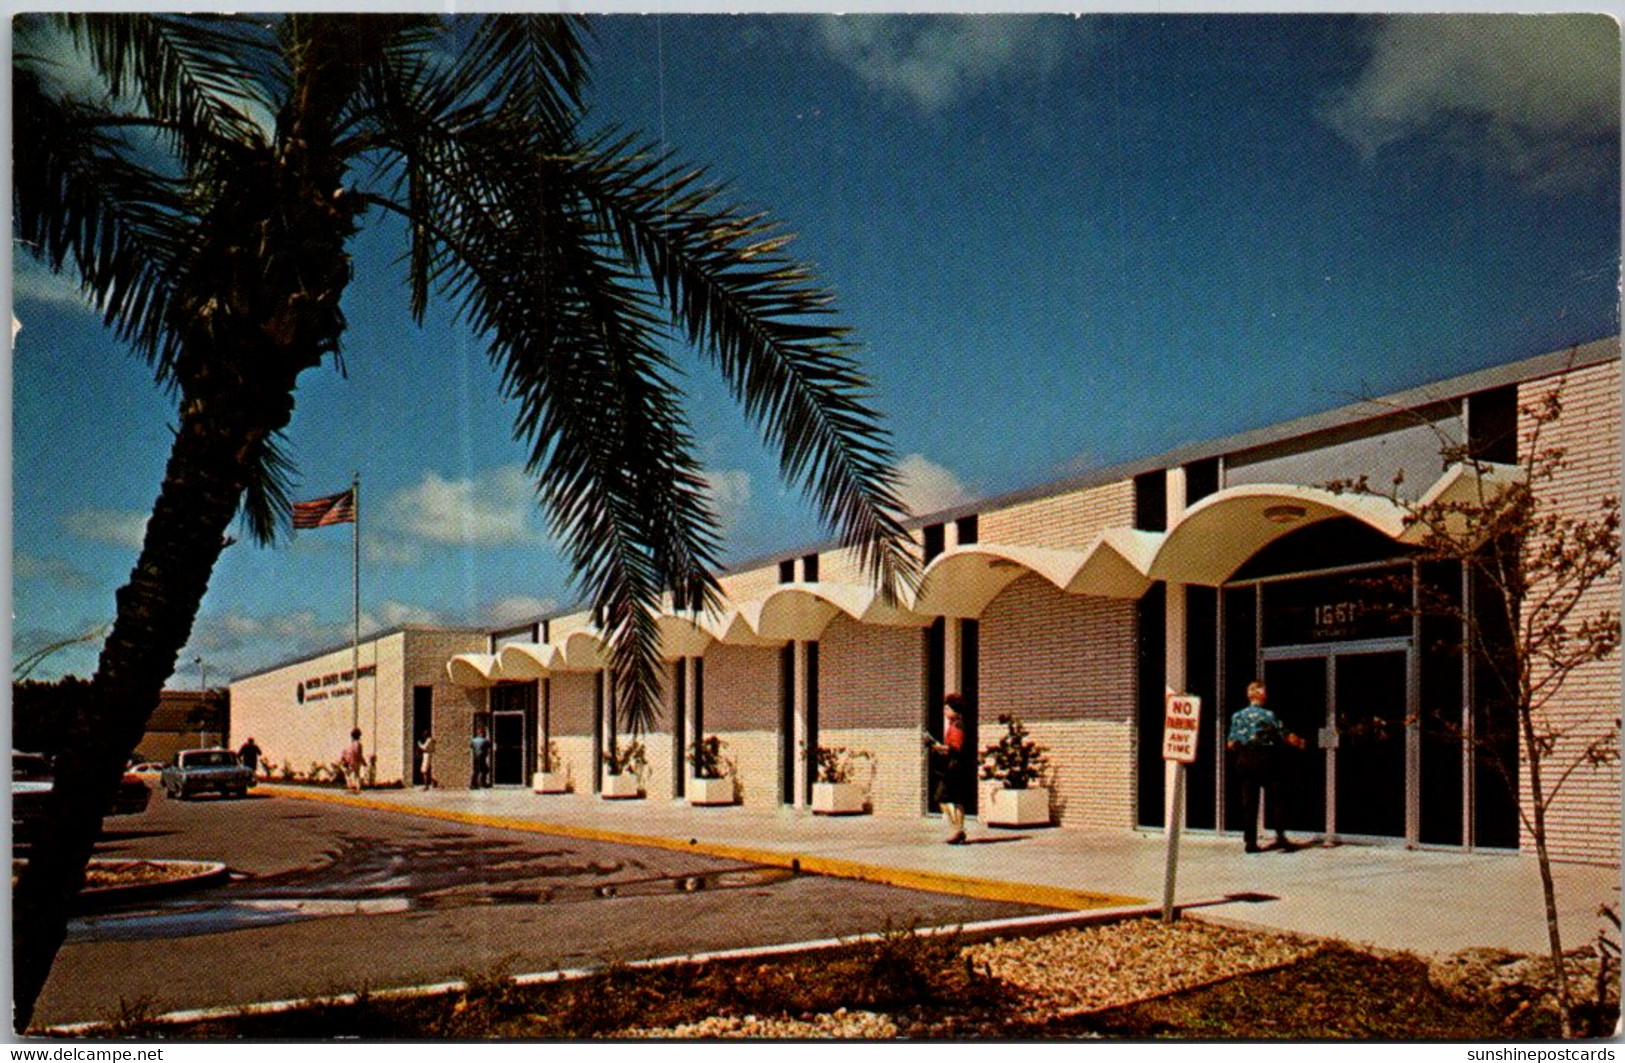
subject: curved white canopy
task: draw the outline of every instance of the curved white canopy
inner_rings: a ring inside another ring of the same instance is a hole
[[[716,641],[730,645],[753,646],[778,646],[783,644],[784,639],[766,637],[758,633],[755,622],[759,615],[760,602],[748,602],[738,608],[729,609],[720,615],[703,617],[701,622],[713,635]]]
[[[758,636],[776,640],[813,640],[818,638],[831,620],[842,613],[861,623],[878,625],[924,627],[933,619],[901,606],[886,604],[874,589],[862,585],[818,582],[786,584],[776,588],[760,601],[746,603],[739,608]]]
[[[656,618],[657,628],[659,632],[663,657],[668,660],[689,656],[700,656],[716,637],[706,624],[704,618],[695,614],[661,612]]]
[[[598,629],[590,627],[570,632],[557,644],[560,652],[555,671],[568,671],[579,672],[601,670],[610,666],[609,645]]]
[[[1418,502],[1418,507],[1440,506],[1445,508],[1433,511],[1441,515],[1446,533],[1457,537],[1463,533],[1465,519],[1461,514],[1448,512],[1448,507],[1458,504],[1473,505],[1491,501],[1511,486],[1524,480],[1527,474],[1523,466],[1481,462],[1479,468],[1461,464],[1451,466],[1429,489]],[[1406,543],[1420,543],[1427,535],[1430,529],[1421,523],[1412,523],[1400,537]]]
[[[926,570],[914,611],[931,616],[977,617],[1012,581],[1029,572],[1037,574],[1065,593],[1129,599],[1139,598],[1152,583],[1146,574],[1162,537],[1158,534],[1124,529],[1109,529],[1080,551],[1008,544],[982,543],[953,547],[934,559]]]
[[[490,654],[466,653],[453,656],[447,663],[447,671],[450,681],[457,686],[468,688],[477,688],[493,686],[503,678],[497,656]]]
[[[1148,574],[1154,579],[1212,586],[1223,584],[1245,562],[1270,543],[1301,528],[1336,517],[1352,517],[1397,541],[1406,529],[1404,508],[1386,499],[1358,493],[1335,493],[1321,488],[1278,484],[1246,484],[1228,488],[1199,501],[1168,531]]]
[[[562,662],[560,649],[556,646],[548,643],[508,643],[501,647],[498,654],[498,666],[503,679],[538,679],[558,670]]]
[[[1207,585],[1220,585],[1261,548],[1301,527],[1340,516],[1352,517],[1400,543],[1419,543],[1428,530],[1407,520],[1407,509],[1383,497],[1355,492],[1336,493],[1320,488],[1297,485],[1245,484],[1222,490],[1189,509],[1166,536],[1148,573],[1152,578]],[[1468,503],[1491,498],[1521,480],[1524,471],[1516,465],[1484,464],[1482,472],[1470,465],[1454,465],[1445,471],[1416,504],[1419,508],[1436,503]]]

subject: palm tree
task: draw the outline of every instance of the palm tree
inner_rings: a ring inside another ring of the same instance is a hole
[[[901,533],[890,451],[846,333],[808,269],[785,256],[786,235],[763,216],[730,206],[703,173],[622,135],[585,130],[583,23],[569,17],[511,16],[476,18],[302,14],[272,17],[109,15],[23,16],[16,25],[14,214],[24,246],[55,270],[67,270],[179,402],[173,447],[142,548],[100,656],[89,709],[75,718],[57,769],[56,830],[31,856],[15,892],[16,1025],[25,1030],[57,949],[108,798],[184,645],[233,517],[261,543],[285,527],[290,466],[284,439],[300,374],[340,357],[350,240],[364,220],[398,215],[407,231],[407,309],[420,320],[432,295],[448,300],[485,344],[505,395],[517,400],[516,430],[551,526],[612,636],[620,713],[638,730],[658,713],[658,637],[652,614],[665,595],[679,609],[712,601],[719,536],[663,343],[669,328],[710,360],[781,462],[888,592],[914,578]],[[71,48],[90,59],[108,88],[90,102],[54,88],[52,56]]]

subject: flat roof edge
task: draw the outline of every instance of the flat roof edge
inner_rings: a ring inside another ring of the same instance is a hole
[[[388,638],[407,633],[460,634],[486,636],[489,630],[482,627],[422,624],[404,624],[391,627],[366,636],[360,640],[362,645],[380,642]],[[324,656],[352,648],[352,642],[345,642],[298,655],[250,672],[233,676],[227,680],[227,685],[249,680],[275,672]]]
[[[916,527],[1114,483],[1147,472],[1250,449],[1379,418],[1511,384],[1538,380],[1571,369],[1579,369],[1621,359],[1620,335],[1571,345],[1557,350],[1371,398],[1283,422],[1177,447],[1162,453],[1093,470],[1071,477],[1020,488],[911,519],[905,526]],[[811,551],[807,549],[779,556],[792,557]]]

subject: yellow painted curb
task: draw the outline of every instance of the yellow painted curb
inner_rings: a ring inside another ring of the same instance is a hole
[[[519,818],[442,809],[414,807],[338,792],[327,792],[262,784],[262,790],[291,798],[380,810],[465,824],[701,854],[834,877],[859,880],[931,892],[1077,911],[1131,906],[1147,903],[1145,898],[1082,891],[1044,885],[976,878],[946,873],[895,868],[830,857],[795,854],[724,843],[690,840]]]

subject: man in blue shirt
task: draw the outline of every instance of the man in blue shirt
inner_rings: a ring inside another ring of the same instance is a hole
[[[1241,787],[1244,848],[1247,853],[1260,852],[1257,842],[1259,803],[1264,791],[1268,791],[1266,810],[1270,828],[1275,832],[1275,848],[1289,851],[1296,848],[1284,832],[1283,821],[1284,808],[1281,798],[1280,762],[1286,745],[1301,749],[1304,745],[1303,738],[1286,732],[1277,715],[1266,707],[1267,693],[1264,682],[1256,680],[1248,686],[1249,704],[1232,717],[1227,737],[1227,748],[1233,752],[1235,770]]]
[[[490,759],[491,743],[482,725],[477,725],[470,742],[472,768],[471,789],[487,788],[491,786]]]

